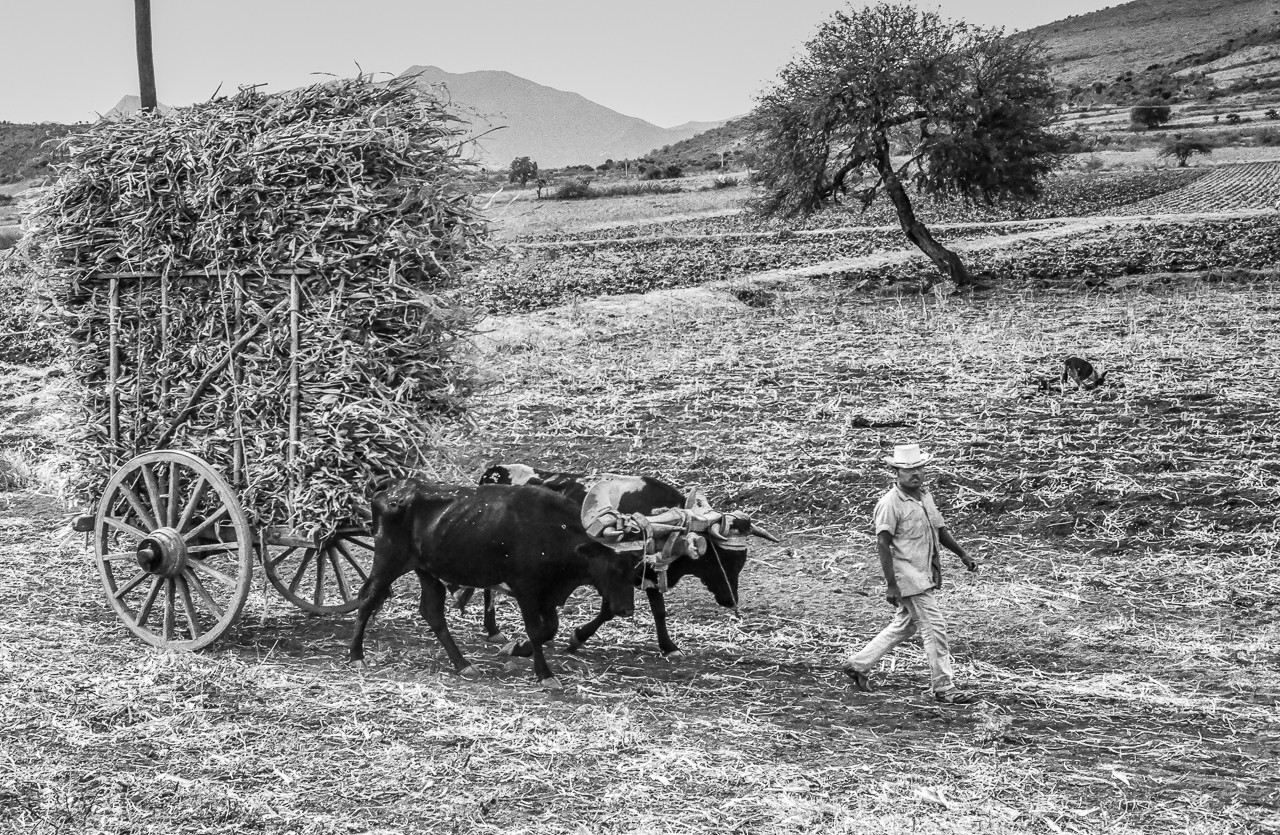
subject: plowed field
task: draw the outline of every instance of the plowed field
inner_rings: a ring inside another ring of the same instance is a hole
[[[658,656],[649,612],[606,626],[579,654],[552,653],[564,692],[537,690],[528,662],[504,658],[480,638],[477,612],[450,615],[455,635],[483,678],[457,678],[418,615],[415,583],[404,580],[368,635],[371,672],[344,664],[350,617],[309,617],[285,603],[261,578],[239,625],[202,654],[167,654],[139,645],[117,619],[58,497],[60,369],[42,332],[24,323],[5,336],[0,416],[0,607],[0,832],[5,833],[683,833],[1280,833],[1280,576],[1274,568],[1280,543],[1280,290],[1263,262],[1277,249],[1274,215],[1210,220],[1094,219],[1034,226],[999,226],[995,249],[981,228],[955,236],[1004,279],[986,294],[893,295],[847,275],[787,278],[839,257],[900,261],[888,232],[690,241],[549,242],[536,257],[544,294],[577,283],[572,304],[511,306],[489,320],[475,357],[488,382],[452,458],[458,479],[473,479],[494,460],[651,474],[702,487],[717,506],[749,510],[785,540],[752,548],[736,618],[690,580],[668,596],[672,634],[687,655],[679,664]],[[878,459],[894,443],[916,440],[939,456],[929,479],[957,537],[983,564],[975,576],[949,561],[944,595],[961,682],[985,698],[977,707],[943,707],[931,699],[920,645],[904,644],[876,673],[876,693],[855,692],[836,665],[888,620],[868,518],[888,479]],[[1099,391],[1040,392],[1072,353],[1111,370]],[[593,596],[580,591],[562,613],[562,634],[594,613]],[[782,267],[767,286],[750,283],[761,259]],[[642,276],[645,294],[630,295],[609,276]],[[1058,271],[1054,280],[1030,280],[1028,264]],[[666,264],[680,280],[666,285],[648,262]],[[501,621],[518,632],[517,616],[504,605]],[[521,299],[540,288],[526,270]],[[701,288],[700,271],[726,284]]]

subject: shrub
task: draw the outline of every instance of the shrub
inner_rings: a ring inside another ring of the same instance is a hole
[[[552,193],[552,199],[561,200],[590,198],[596,196],[590,185],[590,181],[585,179],[575,179],[564,182]]]
[[[713,181],[713,189],[719,189],[730,188],[739,186],[741,182],[739,178],[731,176],[716,176]]]
[[[1133,126],[1148,129],[1152,129],[1168,122],[1171,116],[1171,108],[1166,104],[1155,102],[1149,102],[1132,107],[1130,111],[1130,121]]]
[[[1225,115],[1225,119],[1228,124],[1239,124],[1241,121],[1241,116],[1237,113],[1232,112]]]

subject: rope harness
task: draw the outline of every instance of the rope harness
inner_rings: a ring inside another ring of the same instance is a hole
[[[739,514],[716,512],[709,504],[701,492],[691,488],[686,495],[685,507],[660,509],[647,516],[641,513],[623,514],[616,509],[623,492],[618,483],[604,480],[591,487],[583,506],[583,522],[588,534],[602,540],[620,552],[635,552],[637,566],[644,570],[643,588],[656,588],[665,595],[669,590],[668,568],[680,556],[699,560],[708,550],[707,537],[733,547],[745,547],[745,538],[737,531]]]

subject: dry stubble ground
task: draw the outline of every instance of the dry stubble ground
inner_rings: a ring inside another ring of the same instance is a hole
[[[782,546],[757,548],[744,576],[742,617],[733,619],[692,584],[671,594],[673,633],[688,655],[678,666],[656,657],[649,615],[606,627],[579,656],[552,655],[568,688],[557,696],[535,690],[527,662],[501,659],[479,639],[475,613],[452,618],[464,649],[486,675],[479,683],[454,678],[415,612],[413,588],[404,582],[370,634],[374,671],[361,675],[342,665],[349,619],[305,617],[272,594],[256,595],[238,628],[203,655],[163,655],[137,645],[109,612],[80,543],[67,537],[57,503],[27,491],[1,499],[0,607],[0,831],[13,832],[991,832],[1239,832],[1280,830],[1276,547],[1280,457],[1275,415],[1280,298],[1271,284],[1205,284],[1194,277],[1111,294],[1003,292],[942,303],[867,297],[834,280],[797,283],[757,309],[704,289],[598,302],[496,322],[483,361],[494,382],[463,468],[470,477],[492,459],[652,473],[703,485],[717,505],[747,507],[787,538]],[[958,537],[986,561],[977,577],[950,570],[947,602],[962,678],[989,698],[981,708],[941,708],[923,695],[927,677],[918,646],[902,647],[874,695],[852,692],[834,665],[886,620],[867,519],[885,480],[876,457],[902,436],[918,437],[943,456],[933,475]],[[1061,355],[1102,357],[1125,385],[1090,394],[1030,398],[1027,374],[1052,374]],[[580,593],[564,613],[565,625],[588,617],[590,597]]]

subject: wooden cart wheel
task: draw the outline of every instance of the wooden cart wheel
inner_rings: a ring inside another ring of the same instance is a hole
[[[253,536],[246,516],[227,482],[199,457],[183,452],[166,450],[143,454],[127,462],[108,482],[93,522],[96,562],[110,603],[132,633],[158,647],[195,650],[211,644],[235,623],[249,594],[255,550]]]
[[[359,604],[358,596],[362,584],[368,577],[373,555],[372,537],[363,529],[341,529],[322,542],[319,548],[300,542],[291,542],[281,545],[269,545],[263,559],[264,569],[269,580],[286,599],[305,611],[320,614],[346,613],[355,610]]]

